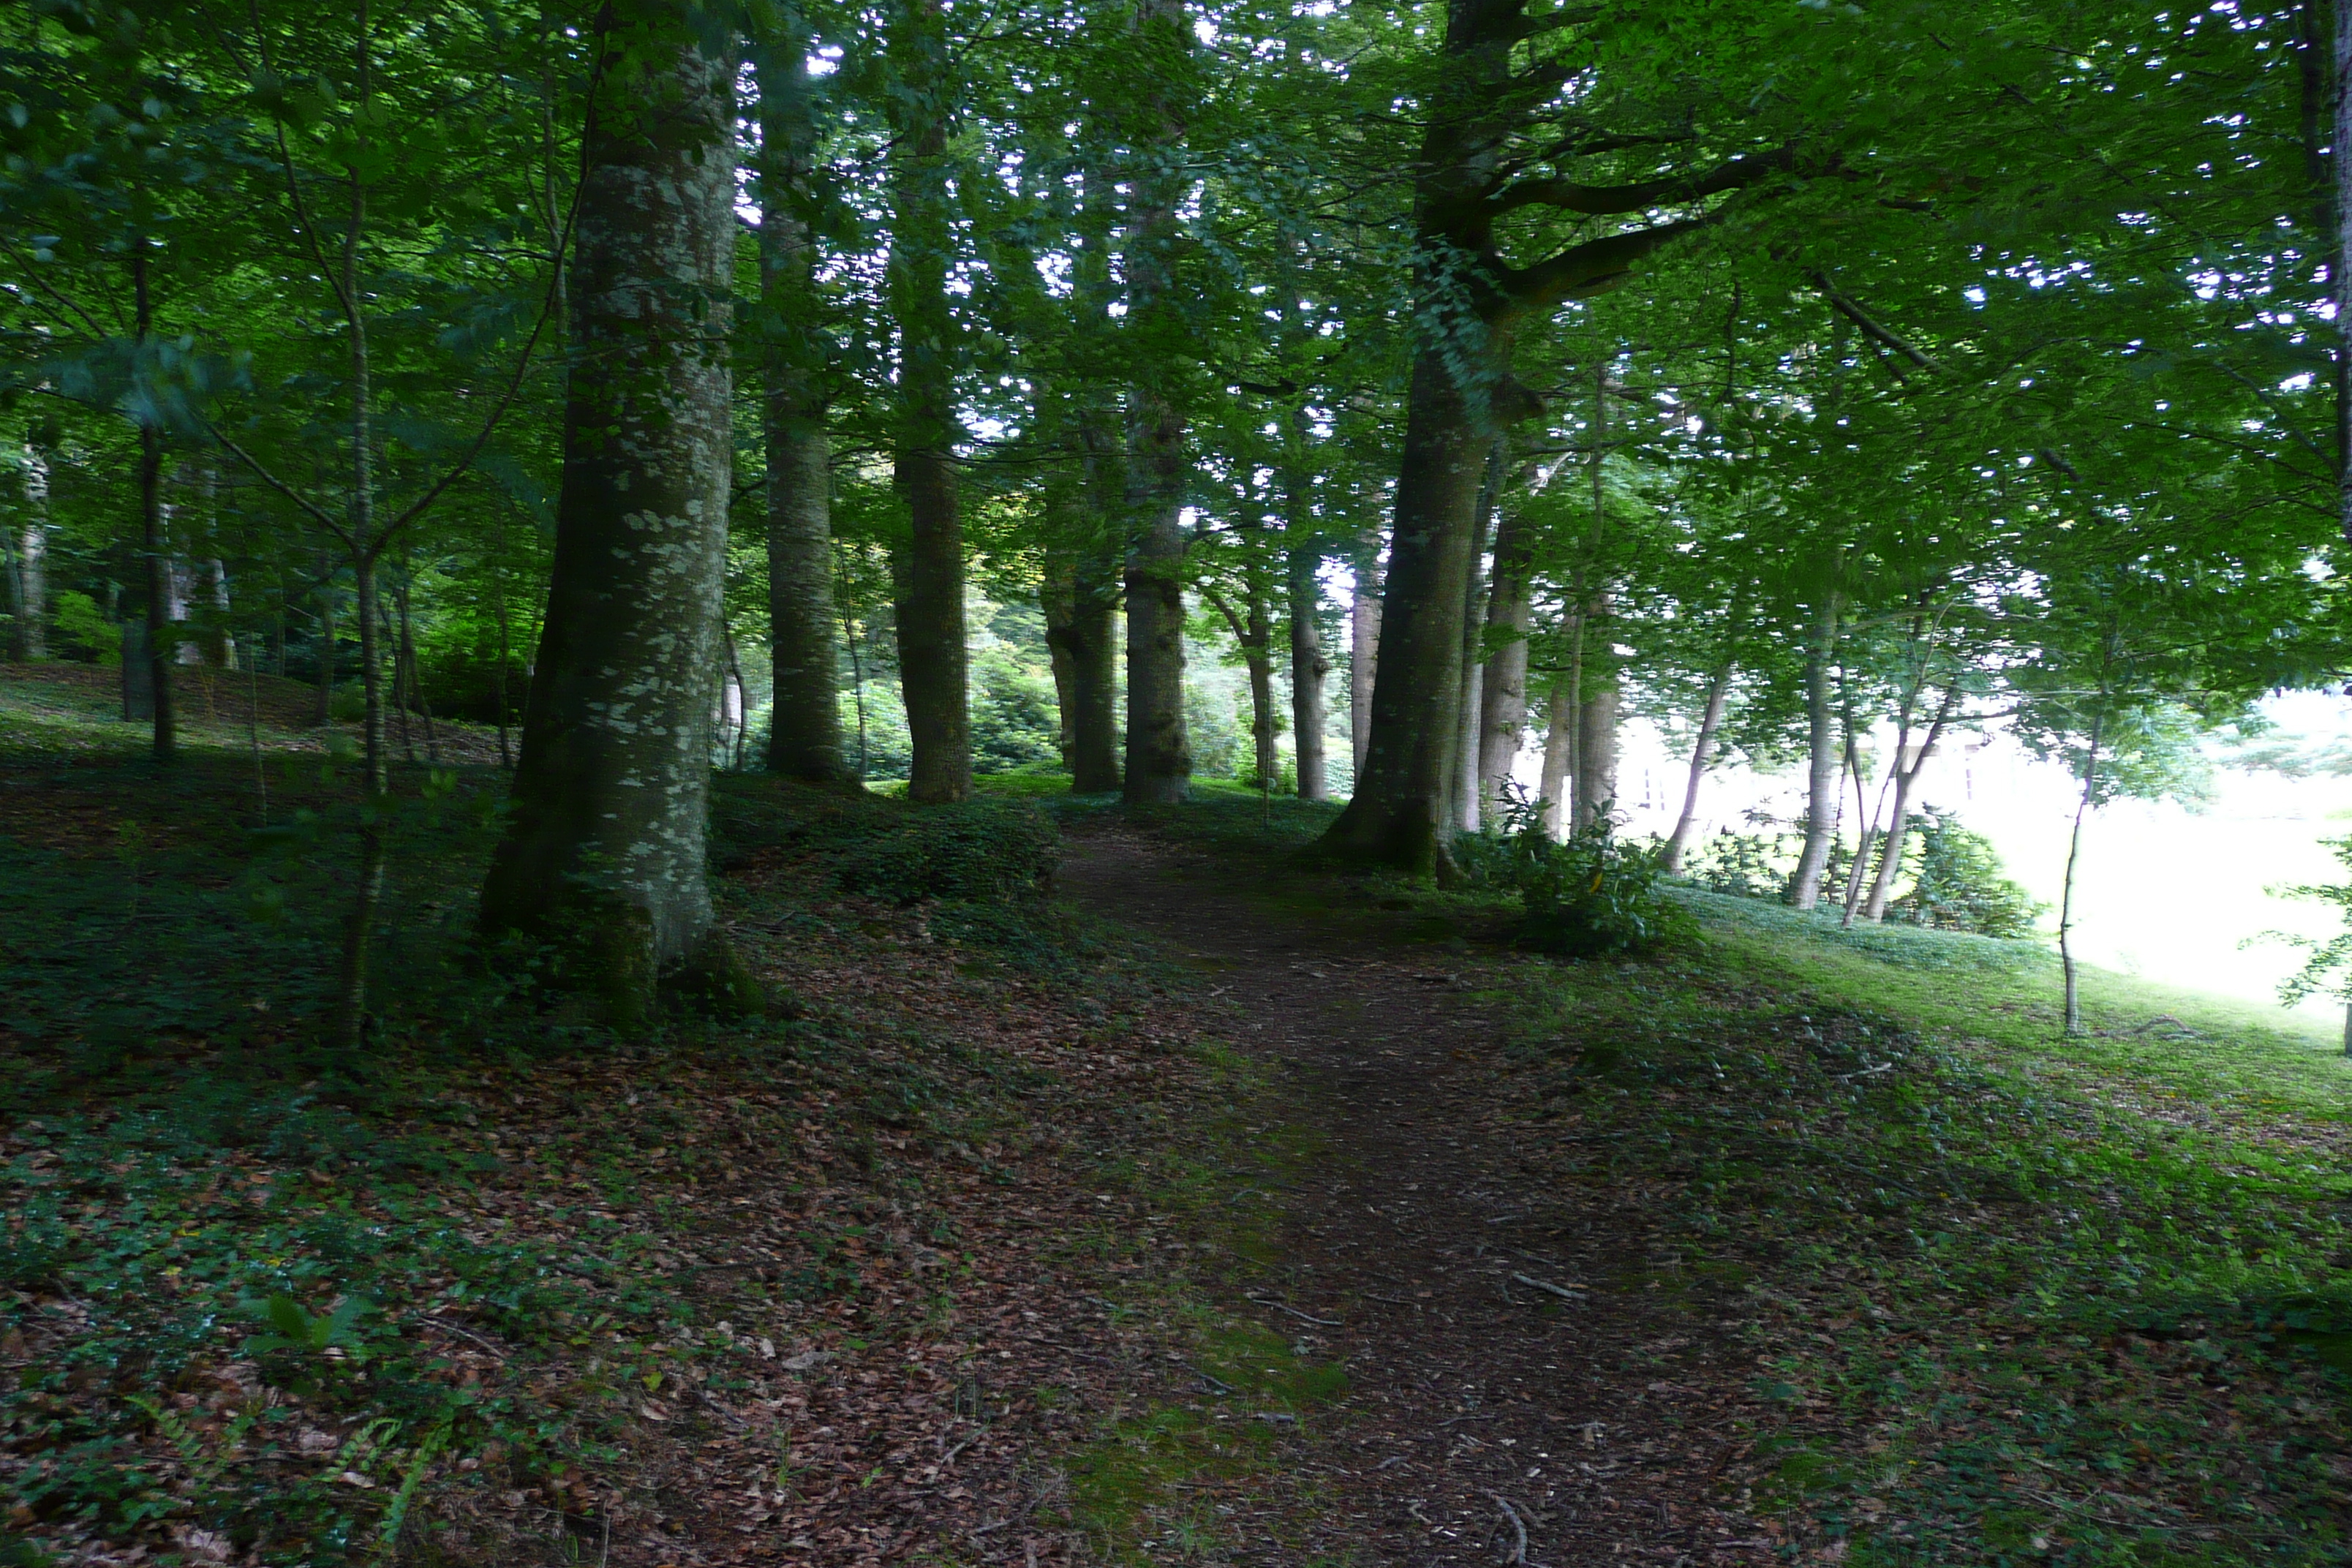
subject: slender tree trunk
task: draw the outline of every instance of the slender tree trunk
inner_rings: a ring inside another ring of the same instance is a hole
[[[168,764],[175,758],[175,728],[170,666],[176,645],[169,613],[172,592],[169,542],[166,537],[163,486],[162,430],[149,419],[139,423],[139,502],[148,590],[145,618],[147,660],[152,694],[152,750],[155,761]],[[145,246],[134,247],[131,262],[133,282],[136,336],[142,345],[152,332],[152,307]]]
[[[1844,766],[1853,784],[1857,811],[1857,844],[1849,868],[1841,908],[1841,927],[1851,928],[1860,905],[1876,827],[1874,814],[1871,812],[1850,703],[1844,721]]]
[[[946,804],[968,798],[971,775],[961,516],[952,447],[958,433],[954,400],[954,326],[946,287],[952,241],[947,162],[950,73],[940,11],[935,0],[908,0],[894,14],[889,52],[898,68],[902,89],[892,101],[897,142],[889,172],[895,231],[887,263],[887,291],[898,330],[899,358],[894,482],[908,510],[909,537],[892,560],[901,680],[914,755],[908,795],[919,804]]]
[[[1702,784],[1711,763],[1715,740],[1723,717],[1734,666],[1731,660],[1726,660],[1710,679],[1706,700],[1693,749],[1683,805],[1675,827],[1661,856],[1661,868],[1668,873],[1678,873],[1696,819]]]
[[[601,991],[614,1021],[630,1027],[648,1016],[657,978],[675,975],[717,1005],[755,1009],[758,990],[716,923],[704,866],[713,681],[719,633],[733,437],[728,337],[734,239],[733,110],[727,62],[704,55],[686,0],[638,0],[606,42],[616,79],[590,135],[571,265],[572,347],[554,564],[507,831],[483,889],[484,928],[553,938],[573,958],[562,979]]]
[[[765,760],[769,773],[816,784],[839,785],[854,782],[841,751],[830,521],[830,444],[816,319],[815,247],[807,223],[816,129],[806,75],[807,39],[793,28],[761,57],[760,262],[762,293],[764,424],[772,673],[772,725]]]
[[[389,609],[394,625],[388,630],[394,642],[393,703],[398,721],[400,741],[404,762],[413,766],[416,761],[412,726],[412,710],[416,707],[417,698],[407,575],[404,563],[394,576]]]
[[[1931,758],[1941,732],[1957,709],[1959,695],[1957,684],[1947,688],[1940,706],[1916,754],[1907,758],[1898,752],[1893,804],[1888,826],[1864,910],[1865,918],[1875,922],[1884,919],[1895,879],[1899,874],[1913,791],[1921,772]]]
[[[1554,841],[1564,839],[1569,817],[1569,795],[1573,766],[1579,709],[1572,700],[1569,682],[1556,679],[1548,690],[1546,709],[1547,729],[1540,784],[1541,823],[1544,833]]]
[[[1826,591],[1816,611],[1814,629],[1808,647],[1804,679],[1809,720],[1810,771],[1806,833],[1801,860],[1791,881],[1790,902],[1800,910],[1812,910],[1818,903],[1831,850],[1840,795],[1840,763],[1834,709],[1831,693],[1831,666],[1835,657],[1840,607],[1837,594]]]
[[[2073,903],[2084,822],[2095,796],[2098,768],[2108,697],[2103,689],[2089,741],[2081,791],[2073,821],[2063,879],[2058,936],[2063,984],[2063,1032],[2069,1038],[2084,1035],[2080,1008],[2077,965],[2072,947]]]
[[[514,766],[509,742],[509,724],[507,685],[510,656],[510,628],[505,582],[506,516],[500,509],[494,544],[493,587],[498,650],[492,682],[492,696],[498,735],[499,764],[502,770],[509,770]]]
[[[336,666],[337,633],[332,562],[322,554],[319,557],[320,581],[317,591],[319,626],[317,683],[314,716],[316,724],[322,729],[331,725]]]
[[[1322,647],[1319,624],[1321,553],[1312,541],[1301,497],[1293,492],[1286,530],[1286,562],[1297,794],[1301,800],[1322,801],[1328,795],[1325,754],[1325,681],[1330,668]]]
[[[1360,780],[1369,748],[1373,689],[1376,684],[1384,584],[1379,530],[1367,530],[1360,546],[1350,612],[1349,700],[1353,776]]]
[[[1492,816],[1499,808],[1523,741],[1526,723],[1530,629],[1532,626],[1531,573],[1534,531],[1521,515],[1506,513],[1496,531],[1484,637],[1490,651],[1480,680],[1481,710],[1477,787],[1482,813]]]

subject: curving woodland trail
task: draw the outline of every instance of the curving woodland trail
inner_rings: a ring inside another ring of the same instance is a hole
[[[1066,894],[1094,913],[1138,929],[1214,976],[1212,1021],[1274,1076],[1291,1141],[1320,1151],[1244,1199],[1280,1205],[1281,1261],[1229,1282],[1234,1307],[1348,1369],[1349,1393],[1297,1436],[1292,1495],[1223,1497],[1247,1542],[1294,1552],[1300,1538],[1339,1562],[1374,1563],[1764,1563],[1780,1544],[1777,1526],[1739,1512],[1733,1422],[1753,1367],[1734,1363],[1744,1295],[1689,1281],[1641,1198],[1573,1177],[1576,1134],[1513,1116],[1516,1089],[1501,1060],[1507,960],[1410,938],[1368,909],[1312,919],[1236,887],[1236,866],[1109,826],[1074,840],[1062,876]]]

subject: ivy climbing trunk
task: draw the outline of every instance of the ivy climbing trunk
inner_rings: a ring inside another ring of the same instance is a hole
[[[852,776],[842,752],[833,596],[830,447],[814,272],[817,258],[809,220],[815,129],[807,75],[808,40],[790,30],[759,58],[761,153],[757,169],[761,217],[759,233],[772,685],[772,724],[765,758],[770,773],[821,785],[846,784]]]
[[[685,0],[638,0],[615,9],[604,48],[613,79],[589,136],[569,282],[572,324],[562,476],[547,615],[512,791],[513,812],[483,890],[484,928],[548,940],[569,957],[572,982],[601,991],[614,1021],[628,1027],[646,1018],[662,980],[698,991],[719,1005],[755,1007],[758,993],[716,924],[705,869],[705,833],[732,447],[728,332],[734,238],[733,110],[728,63],[705,53]]]

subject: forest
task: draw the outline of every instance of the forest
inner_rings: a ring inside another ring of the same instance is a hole
[[[2338,281],[2352,266],[2352,7],[2318,1],[1528,0],[362,0],[329,17],[278,0],[21,0],[0,33],[0,1565],[435,1563],[1675,1563],[2325,1564],[2352,1552],[2352,880],[2275,889],[2347,914],[2283,988],[2347,1003],[2340,1050],[2294,1018],[2084,962],[2077,860],[2116,802],[2195,801],[2221,754],[2294,780],[2352,770],[2274,730],[2281,694],[2352,692],[2352,360]],[[2019,887],[1936,771],[1990,737],[2071,780],[2063,877],[2047,908]],[[1723,807],[1731,773],[1789,777],[1792,811]],[[1633,736],[1671,752],[1670,786],[1620,776]],[[2206,868],[2181,863],[2164,921],[2194,926]]]

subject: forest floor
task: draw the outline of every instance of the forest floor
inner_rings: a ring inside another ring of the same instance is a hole
[[[372,1048],[355,1061],[320,1044],[359,808],[346,752],[301,729],[306,694],[262,680],[214,690],[177,767],[155,768],[94,677],[0,668],[0,1563],[772,1563],[1412,1565],[1476,1563],[2315,1564],[2352,1557],[2352,1309],[2346,1064],[2253,1010],[2094,974],[2088,1040],[2057,1043],[2051,962],[2036,945],[1833,923],[1694,891],[1700,939],[1639,960],[1563,961],[1515,951],[1507,900],[1308,869],[1294,860],[1328,810],[1205,787],[1192,806],[1137,814],[1012,779],[968,807],[921,812],[722,777],[714,825],[721,909],[777,1005],[747,1025],[687,1018],[623,1039],[530,980],[486,967],[470,936],[470,893],[500,824],[494,767],[402,768]]]

